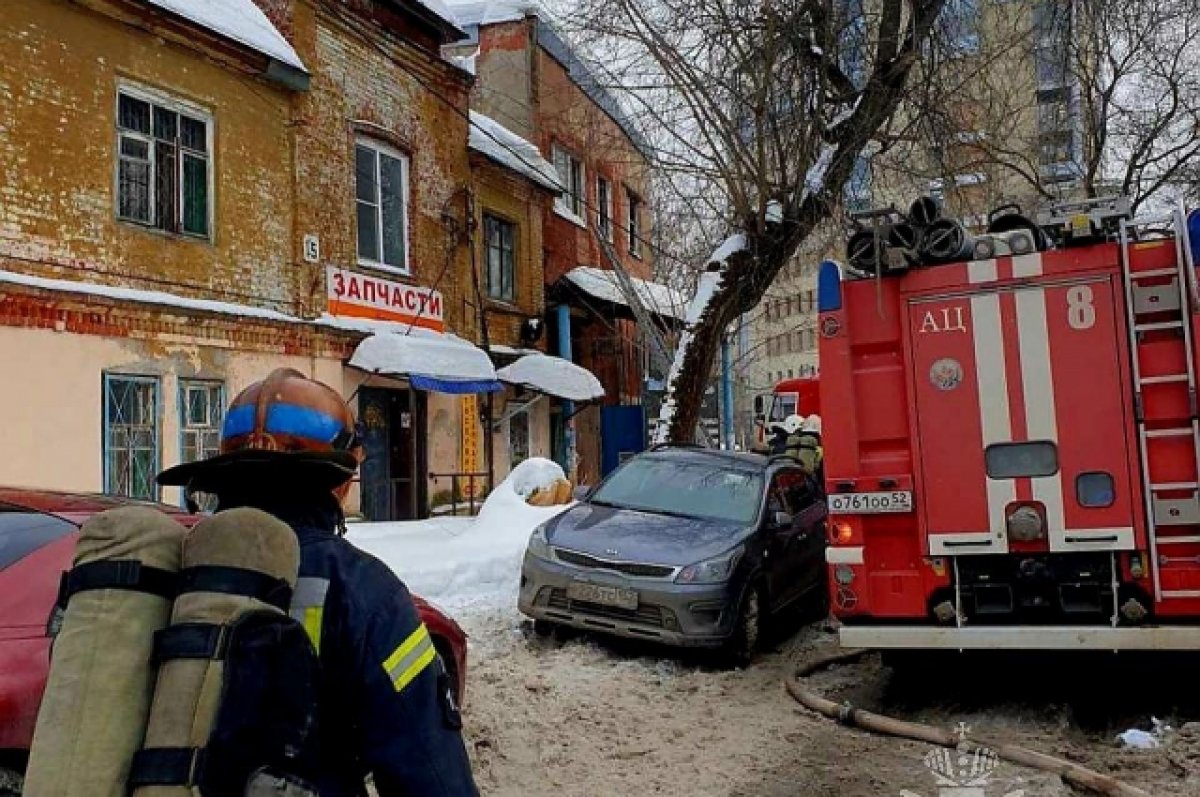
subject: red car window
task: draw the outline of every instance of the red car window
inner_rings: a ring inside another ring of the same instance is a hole
[[[0,505],[0,571],[42,547],[74,531],[76,527],[67,521],[48,515]]]

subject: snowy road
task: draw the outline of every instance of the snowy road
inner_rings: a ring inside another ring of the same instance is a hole
[[[723,671],[658,649],[582,636],[565,642],[532,636],[515,609],[520,562],[530,531],[565,507],[530,508],[520,496],[562,474],[556,466],[531,460],[495,491],[477,519],[448,518],[417,523],[351,525],[349,539],[389,563],[414,591],[448,610],[471,633],[465,717],[467,742],[483,794],[501,797],[638,797],[651,794],[696,797],[884,797],[939,794],[937,782],[923,764],[926,746],[847,729],[800,709],[784,691],[783,682],[799,663],[834,648],[836,637],[815,627],[797,628],[746,671]],[[1200,698],[1190,686],[1198,665],[1184,662],[1172,675],[1158,659],[1122,673],[1063,656],[1061,661],[975,664],[919,672],[919,683],[897,686],[875,658],[815,675],[810,683],[829,698],[950,729],[967,722],[979,737],[1019,743],[1112,774],[1159,797],[1200,797],[1200,724],[1185,724],[1200,716]],[[1068,797],[1075,795],[1058,778],[1001,763],[990,775],[982,797]],[[1157,750],[1121,750],[1114,735],[1136,723],[1148,728],[1151,711],[1160,713],[1178,730]],[[1036,695],[1029,692],[1031,682],[1044,686]]]

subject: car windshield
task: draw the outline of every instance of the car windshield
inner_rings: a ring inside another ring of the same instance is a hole
[[[773,422],[782,422],[792,415],[796,414],[798,402],[798,394],[792,393],[785,394],[776,394],[773,399],[769,416],[769,420]]]
[[[761,474],[753,471],[730,467],[720,462],[708,463],[661,457],[641,457],[628,462],[600,487],[590,501],[596,504],[659,513],[747,523],[755,520],[763,493],[763,479]]]

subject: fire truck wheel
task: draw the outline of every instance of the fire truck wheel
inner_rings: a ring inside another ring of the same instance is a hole
[[[556,632],[556,625],[549,621],[539,619],[533,621],[533,630],[536,635],[543,638],[549,638]]]
[[[0,797],[18,797],[22,793],[23,783],[23,777],[17,772],[0,766]]]
[[[760,589],[756,586],[748,589],[741,603],[734,629],[723,651],[723,657],[731,667],[746,667],[751,663],[758,648],[764,625],[763,606]]]

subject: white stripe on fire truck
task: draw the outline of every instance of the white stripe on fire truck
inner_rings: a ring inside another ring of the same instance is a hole
[[[1019,278],[1040,276],[1043,274],[1042,263],[1042,256],[1039,252],[1030,254],[1014,256],[1012,262],[1013,278]]]
[[[1050,353],[1045,289],[1028,289],[1015,292],[1018,342],[1024,398],[1024,410],[1027,439],[1034,441],[1050,441],[1057,444],[1056,404]],[[1032,498],[1045,506],[1048,529],[1052,531],[1065,528],[1062,475],[1059,470],[1053,476],[1032,478]]]
[[[998,276],[997,267],[997,261],[994,259],[969,261],[967,265],[969,283],[976,284],[996,281]]]
[[[975,370],[981,419],[982,441],[984,447],[997,443],[1011,442],[1012,436],[1003,345],[1003,333],[999,297],[994,293],[971,297],[971,308],[976,366]],[[989,531],[996,532],[1005,529],[1005,509],[1016,497],[1014,480],[994,480],[985,476],[988,507]],[[995,263],[991,260],[993,272]]]

